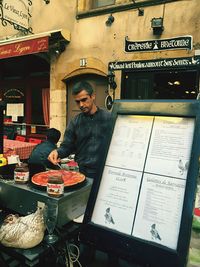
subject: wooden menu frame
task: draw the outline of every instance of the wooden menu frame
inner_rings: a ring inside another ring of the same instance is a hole
[[[200,134],[200,104],[199,100],[179,101],[136,101],[120,100],[115,102],[112,112],[112,130],[108,139],[107,152],[102,162],[101,179],[94,182],[84,217],[83,228],[80,235],[80,240],[101,250],[115,254],[132,262],[138,262],[144,266],[163,267],[186,267],[190,238],[193,214],[193,207],[198,174],[198,165],[200,150],[199,138]]]

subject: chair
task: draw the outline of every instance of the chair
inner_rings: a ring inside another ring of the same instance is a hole
[[[34,138],[29,138],[29,142],[31,143],[35,143],[39,144],[43,141],[42,140]]]
[[[24,142],[26,141],[26,138],[22,136],[16,136],[15,139],[16,140]]]
[[[3,135],[3,139],[8,139],[8,136],[7,135]]]
[[[14,140],[15,138],[16,133],[15,128],[15,127],[8,126],[4,126],[4,130],[3,134],[7,136],[8,138],[9,139]]]

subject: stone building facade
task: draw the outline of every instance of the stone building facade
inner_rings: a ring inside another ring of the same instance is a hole
[[[199,71],[200,37],[199,32],[200,22],[199,13],[200,9],[199,0],[123,0],[111,0],[107,1],[101,0],[65,0],[54,1],[36,0],[34,1],[24,1],[29,8],[30,17],[29,24],[33,31],[24,35],[21,30],[15,30],[12,24],[0,25],[0,48],[11,42],[16,42],[28,38],[34,38],[38,35],[60,31],[62,36],[66,40],[65,49],[57,52],[56,48],[48,51],[49,65],[49,73],[48,77],[50,94],[50,121],[49,126],[58,128],[63,132],[71,117],[78,112],[70,93],[74,83],[82,79],[89,80],[95,87],[98,105],[104,108],[108,107],[107,99],[108,94],[113,99],[172,99],[176,98],[186,99],[197,98],[199,91]],[[9,59],[0,59],[0,68],[2,63]],[[11,1],[17,6],[19,1]],[[16,65],[20,57],[15,57]],[[11,2],[5,0],[1,3]]]

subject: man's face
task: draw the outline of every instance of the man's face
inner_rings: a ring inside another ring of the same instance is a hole
[[[76,95],[74,95],[74,98],[77,105],[83,113],[90,114],[91,114],[94,107],[95,106],[94,102],[95,98],[95,96],[93,93],[91,96],[84,90],[81,91],[81,92]]]

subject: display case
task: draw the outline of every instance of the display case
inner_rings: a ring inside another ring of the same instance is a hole
[[[108,139],[107,152],[103,161],[100,180],[95,183],[90,196],[84,218],[84,226],[80,236],[81,241],[106,252],[110,252],[135,263],[139,263],[143,266],[164,267],[186,267],[189,247],[193,214],[193,209],[198,173],[198,163],[200,151],[199,137],[200,133],[200,104],[198,100],[190,101],[125,101],[119,100],[114,103],[112,114],[112,133]]]

